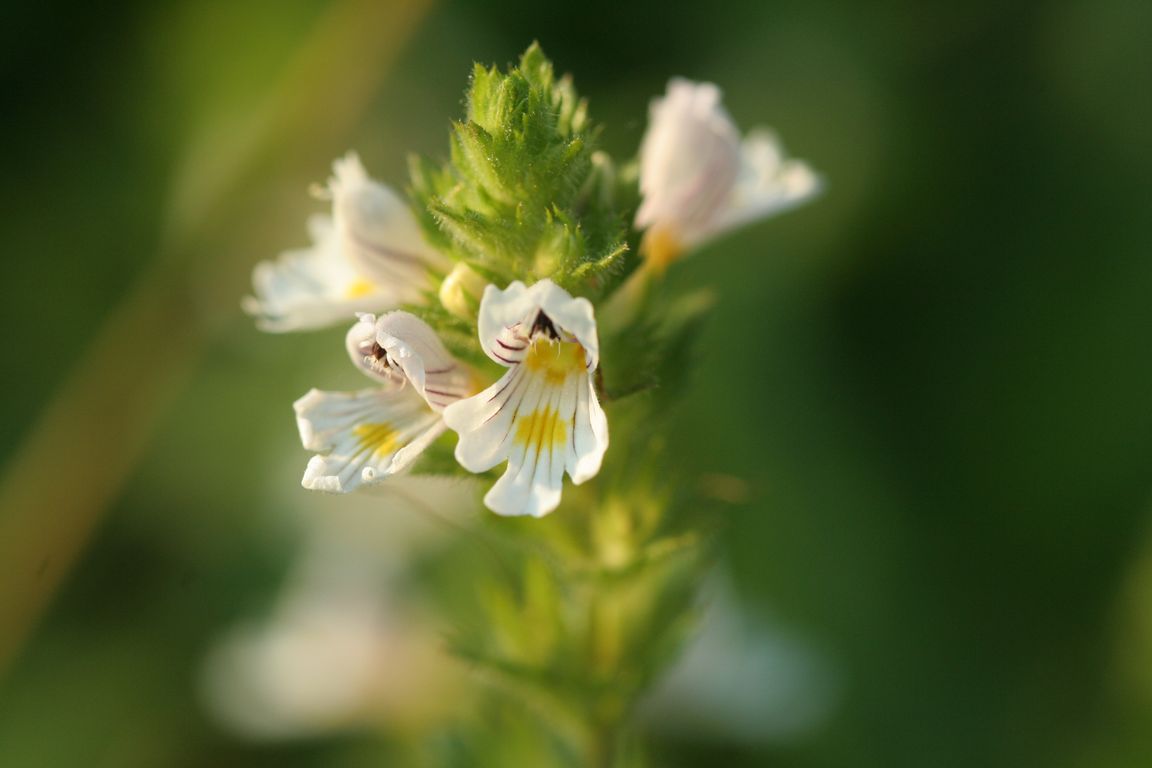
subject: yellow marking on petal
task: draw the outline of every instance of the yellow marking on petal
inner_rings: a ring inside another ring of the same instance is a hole
[[[647,260],[652,269],[658,274],[662,273],[668,266],[679,259],[683,253],[684,248],[678,237],[667,227],[654,226],[645,233],[640,246],[640,250]]]
[[[370,452],[377,455],[386,455],[396,452],[397,434],[393,428],[387,423],[366,423],[356,425],[353,429],[353,434],[359,439],[359,451],[364,452]]]
[[[375,285],[369,281],[361,277],[357,277],[350,282],[346,287],[344,292],[347,299],[356,299],[368,296],[375,292],[377,289]]]
[[[474,369],[466,368],[465,375],[467,382],[466,386],[467,392],[463,397],[467,397],[474,394],[482,391],[493,383],[492,379],[484,376]]]
[[[538,453],[546,447],[552,449],[565,443],[568,435],[568,426],[566,422],[560,419],[558,411],[549,406],[519,417],[516,426],[515,442],[533,449]]]
[[[585,361],[585,351],[578,342],[564,342],[537,336],[526,353],[523,363],[531,372],[543,374],[548,384],[556,386],[561,386],[570,375],[586,372]]]

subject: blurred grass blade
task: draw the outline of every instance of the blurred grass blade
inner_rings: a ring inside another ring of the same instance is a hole
[[[0,478],[0,672],[6,669],[32,630],[145,449],[159,419],[193,369],[205,342],[202,318],[206,310],[231,312],[235,303],[219,307],[192,301],[189,284],[194,264],[197,280],[203,280],[205,266],[214,273],[226,272],[217,237],[205,238],[204,231],[218,232],[241,224],[229,215],[229,201],[261,172],[264,162],[316,164],[343,150],[343,141],[431,5],[431,0],[346,0],[331,6],[319,19],[264,104],[244,115],[226,131],[202,131],[203,140],[192,142],[175,174],[158,256],[105,323]],[[208,239],[217,244],[211,249],[200,244]],[[225,292],[213,292],[221,302]]]

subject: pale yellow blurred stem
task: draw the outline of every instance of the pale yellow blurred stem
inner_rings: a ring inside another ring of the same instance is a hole
[[[159,418],[177,395],[204,348],[204,312],[234,312],[235,296],[227,306],[213,307],[189,300],[193,264],[201,281],[206,263],[210,272],[227,272],[230,267],[198,245],[206,233],[240,225],[229,217],[228,199],[259,172],[262,162],[316,165],[335,156],[402,48],[432,5],[430,0],[346,0],[332,5],[314,27],[267,102],[224,130],[208,133],[190,148],[175,175],[163,243],[157,258],[107,320],[0,477],[0,673],[6,670],[29,636],[98,525],[103,511],[114,502],[150,439]]]
[[[588,605],[588,667],[594,678],[601,680],[619,679],[623,671],[625,635],[625,613],[627,609],[620,596],[621,583],[614,580],[604,583],[594,583],[585,592]],[[605,573],[628,568],[639,554],[633,510],[624,501],[602,498],[587,518],[594,561]],[[588,717],[588,764],[597,768],[612,768],[618,764],[621,736],[628,714],[617,697],[601,695],[593,701]]]
[[[597,316],[600,326],[613,332],[622,332],[630,327],[642,316],[650,298],[660,287],[663,282],[665,269],[661,266],[657,266],[647,260],[642,260],[631,273],[608,298],[604,305],[597,310]]]
[[[619,675],[619,654],[620,630],[618,618],[612,609],[612,594],[604,595],[592,595],[590,599],[590,638],[592,643],[590,663],[596,674],[603,679],[613,679]],[[617,765],[619,748],[618,739],[623,713],[615,711],[615,707],[606,708],[597,700],[588,715],[589,755],[589,765],[595,768],[613,768]]]

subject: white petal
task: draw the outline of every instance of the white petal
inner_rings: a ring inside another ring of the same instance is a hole
[[[508,452],[508,468],[485,497],[485,504],[497,514],[542,516],[554,510],[560,501],[563,475],[566,470],[576,483],[588,479],[598,471],[607,443],[607,426],[591,388],[590,376],[583,374],[567,378],[563,385],[529,389],[517,405],[508,439],[503,440]]]
[[[521,323],[517,323],[511,326],[500,329],[493,343],[483,345],[489,357],[508,367],[522,362],[530,343],[525,325]]]
[[[406,380],[402,372],[391,367],[383,356],[384,352],[377,342],[376,335],[376,316],[369,313],[360,313],[356,324],[351,327],[346,336],[346,348],[352,362],[366,375],[389,386],[390,389],[397,389],[403,386]]]
[[[704,238],[729,199],[740,168],[740,144],[738,130],[720,103],[720,91],[715,85],[675,79],[670,82],[665,97],[653,100],[648,128],[642,141],[640,157],[640,187],[643,199],[634,222],[639,230],[655,226],[674,233],[685,244]]]
[[[511,457],[506,472],[501,476],[484,497],[485,505],[495,513],[507,516],[526,516],[541,517],[553,511],[560,503],[562,492],[562,482],[551,473],[541,475],[538,463],[524,459],[525,448],[520,447],[518,456]]]
[[[577,400],[575,408],[575,424],[573,437],[568,455],[568,471],[575,484],[581,484],[598,473],[609,442],[607,418],[598,400],[589,378],[582,381],[577,393]]]
[[[585,298],[580,297],[574,298],[568,292],[557,286],[550,280],[546,279],[538,282],[529,289],[529,295],[533,297],[535,305],[541,309],[557,327],[574,336],[577,342],[584,348],[587,359],[586,365],[590,371],[598,366],[598,354],[599,350],[597,328],[592,304]]]
[[[482,393],[449,406],[443,414],[446,425],[460,434],[455,458],[469,471],[484,472],[507,459],[507,470],[485,498],[485,503],[495,512],[506,515],[543,515],[553,510],[559,502],[565,470],[579,484],[597,473],[608,444],[607,421],[593,391],[591,377],[577,358],[572,369],[533,362],[532,355],[541,353],[534,348],[523,364],[512,367],[503,378]],[[537,339],[537,344],[557,345],[556,354],[562,355],[575,344]]]
[[[481,301],[478,317],[478,335],[485,353],[494,361],[505,366],[518,362],[520,358],[517,353],[522,350],[511,348],[518,343],[516,337],[507,335],[508,330],[521,323],[532,311],[534,307],[533,299],[524,283],[514,280],[503,291],[490,283],[485,289]],[[504,347],[497,343],[500,339],[506,342]]]
[[[434,410],[439,411],[449,404],[473,392],[470,374],[446,349],[433,329],[421,319],[407,312],[395,311],[378,318],[375,327],[375,340],[387,355],[389,361],[400,369],[416,390]]]
[[[786,159],[776,136],[764,130],[751,131],[743,144],[741,173],[726,210],[715,223],[715,232],[720,233],[787,210],[810,199],[820,192],[820,178],[802,161]]]
[[[428,271],[429,266],[445,272],[450,264],[424,241],[418,222],[405,201],[390,188],[370,178],[355,153],[350,153],[333,164],[334,175],[329,183],[336,227],[345,256],[358,272],[393,295],[395,304],[418,300],[422,290],[429,288]]]
[[[598,339],[593,307],[587,299],[574,297],[547,278],[528,288],[520,281],[513,281],[504,291],[491,284],[486,287],[481,303],[478,320],[479,337],[485,353],[497,363],[507,366],[521,361],[528,342],[527,332],[539,311],[543,310],[554,325],[573,336],[585,348],[588,369],[594,369],[598,363]]]
[[[443,429],[439,417],[428,410],[420,398],[408,391],[392,392],[375,389],[349,393],[320,391],[313,389],[294,404],[302,443],[306,449],[319,452],[309,462],[301,484],[307,489],[343,493],[383,479],[410,465],[414,459]]]
[[[403,447],[396,452],[389,468],[389,474],[396,474],[409,468],[415,461],[436,439],[446,431],[446,426],[441,418],[436,418],[425,431],[419,434]]]
[[[538,385],[530,387],[518,404],[510,433],[511,440],[506,471],[485,496],[485,504],[496,513],[509,516],[526,515],[539,517],[555,509],[561,498],[563,472],[571,427],[571,411],[562,412],[562,402],[567,386],[539,386],[544,377],[530,376]]]
[[[245,297],[242,305],[245,311],[258,318],[257,323],[262,330],[277,332],[316,329],[347,320],[357,312],[375,310],[387,306],[393,299],[381,289],[365,281],[341,255],[339,240],[330,217],[319,215],[310,219],[309,226],[314,244],[311,248],[284,252],[275,261],[264,261],[257,264],[253,273],[254,296]]]
[[[534,387],[533,400],[539,396],[535,393],[541,385],[538,377],[529,376],[527,371],[516,366],[483,392],[449,405],[444,411],[443,416],[446,426],[460,434],[455,453],[458,462],[470,472],[485,472],[507,458],[510,448],[513,420],[530,387]]]

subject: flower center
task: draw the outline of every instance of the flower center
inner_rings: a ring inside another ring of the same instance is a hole
[[[586,372],[584,348],[577,342],[567,342],[556,339],[550,339],[540,334],[532,340],[523,362],[528,370],[544,376],[548,384],[558,386],[563,384],[570,375]]]
[[[344,291],[346,299],[352,300],[366,297],[374,293],[377,289],[373,283],[361,277],[356,277],[346,286]]]
[[[530,331],[530,336],[534,337],[540,334],[546,335],[550,339],[556,339],[560,337],[556,327],[549,317],[543,311],[539,311]]]
[[[401,375],[395,369],[394,363],[388,356],[387,351],[374,339],[365,339],[358,344],[358,350],[362,357],[366,368],[378,374],[394,379]]]

